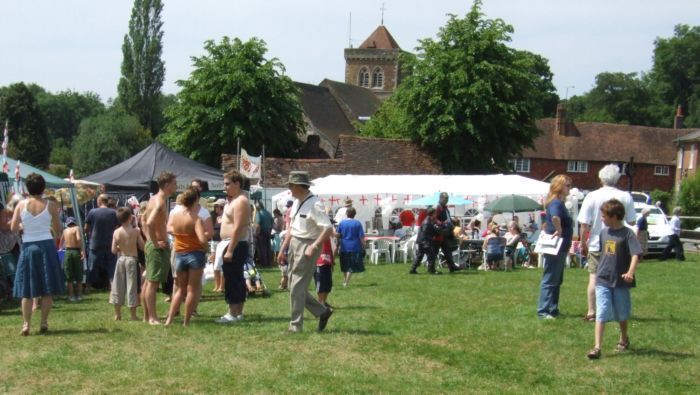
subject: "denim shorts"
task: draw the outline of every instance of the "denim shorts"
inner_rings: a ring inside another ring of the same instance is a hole
[[[205,253],[202,251],[192,251],[194,252],[180,253],[175,253],[175,261],[176,273],[184,272],[190,270],[195,270],[204,268],[206,262]]]
[[[627,321],[631,315],[631,305],[630,288],[612,288],[599,285],[595,286],[596,302],[596,321],[602,322],[615,321]]]

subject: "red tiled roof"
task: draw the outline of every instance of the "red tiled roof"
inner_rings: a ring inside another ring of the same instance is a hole
[[[364,49],[400,49],[398,44],[386,28],[382,25],[380,25],[360,46],[359,48]]]
[[[592,122],[578,122],[567,127],[567,131],[572,131],[566,136],[560,135],[556,130],[556,119],[550,118],[537,121],[537,127],[543,132],[534,142],[534,149],[528,148],[523,150],[522,157],[564,160],[581,160],[611,162],[626,162],[633,156],[636,163],[672,165],[676,157],[675,139],[688,133],[688,129],[675,129]]]

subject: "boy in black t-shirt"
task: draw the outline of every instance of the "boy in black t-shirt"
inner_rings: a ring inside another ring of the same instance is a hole
[[[642,251],[640,244],[633,230],[624,226],[625,210],[623,204],[617,200],[613,199],[604,203],[601,207],[601,214],[602,220],[606,227],[601,231],[600,238],[601,254],[596,273],[596,310],[595,347],[586,355],[590,359],[598,359],[601,355],[601,349],[605,323],[609,321],[618,321],[620,326],[620,339],[616,347],[616,351],[626,351],[630,345],[628,334],[628,320],[631,314],[631,307],[630,288],[635,287],[635,274],[640,255]]]

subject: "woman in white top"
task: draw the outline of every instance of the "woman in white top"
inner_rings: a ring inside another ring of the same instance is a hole
[[[53,303],[53,295],[64,293],[64,285],[57,256],[56,244],[57,238],[62,234],[57,204],[42,198],[45,187],[45,180],[40,174],[30,173],[25,180],[25,184],[30,195],[28,199],[18,203],[14,211],[11,226],[12,232],[23,231],[23,243],[17,266],[13,291],[13,296],[21,299],[23,321],[22,336],[29,335],[32,312],[32,298],[41,296],[41,316],[40,333],[45,334],[48,329],[48,315]]]

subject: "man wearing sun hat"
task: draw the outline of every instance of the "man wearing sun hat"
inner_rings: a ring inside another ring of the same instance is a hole
[[[318,331],[324,331],[333,310],[323,305],[308,292],[309,284],[314,275],[317,260],[323,244],[330,236],[332,232],[332,225],[318,197],[314,196],[309,189],[312,184],[308,172],[300,171],[292,171],[289,175],[288,184],[292,195],[295,199],[290,211],[290,225],[280,250],[278,261],[283,261],[285,257],[283,252],[288,248],[289,278],[291,317],[288,332],[295,333],[303,331],[303,317],[305,308],[309,310],[313,315],[319,318]]]
[[[353,201],[354,200],[347,198],[344,202],[344,206],[338,209],[338,210],[335,215],[334,220],[335,224],[339,224],[342,220],[347,218],[347,214],[346,214],[348,207],[352,207]]]

